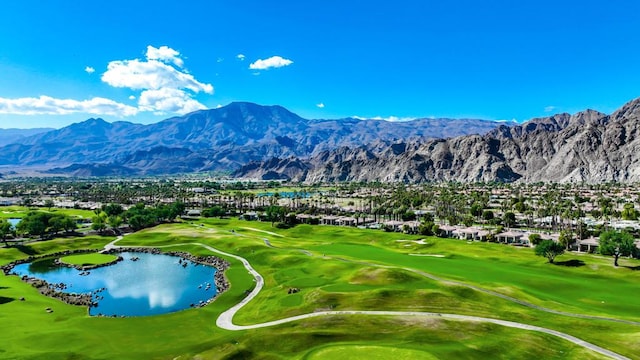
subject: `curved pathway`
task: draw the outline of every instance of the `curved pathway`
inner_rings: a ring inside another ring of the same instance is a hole
[[[497,319],[455,314],[423,312],[399,311],[365,311],[351,310],[315,312],[252,325],[233,325],[233,318],[237,312],[255,298],[264,286],[264,279],[251,265],[245,258],[219,250],[205,244],[195,242],[193,243],[182,243],[158,247],[168,247],[188,245],[197,245],[215,253],[235,259],[241,262],[247,271],[254,277],[256,284],[252,291],[242,300],[237,304],[220,314],[216,321],[216,325],[223,329],[232,331],[247,330],[268,327],[321,316],[354,315],[397,316],[414,316],[440,318],[451,320],[491,323],[507,327],[539,332],[558,337],[577,345],[614,359],[625,360],[631,359],[614,352],[565,333],[550,329],[527,324]],[[120,247],[114,244],[123,238],[119,236],[116,240],[106,245],[109,249]]]

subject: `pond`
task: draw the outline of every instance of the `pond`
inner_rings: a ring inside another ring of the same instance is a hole
[[[317,193],[303,192],[278,192],[281,198],[293,198],[297,197],[302,198],[309,198],[315,195]],[[275,195],[275,192],[262,192],[257,194],[258,197],[271,197]]]
[[[54,259],[46,259],[15,266],[12,272],[20,276],[26,275],[47,281],[50,284],[65,284],[67,289],[61,290],[67,293],[92,293],[97,306],[89,308],[89,315],[120,316],[143,316],[170,313],[202,304],[213,298],[217,292],[214,283],[215,267],[199,264],[174,256],[134,252],[125,252],[120,254],[124,259],[115,264],[86,271],[54,264]]]
[[[8,221],[14,228],[18,225],[19,222],[20,224],[21,219],[17,218],[9,218]]]

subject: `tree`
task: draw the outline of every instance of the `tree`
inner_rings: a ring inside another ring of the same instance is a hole
[[[529,238],[529,242],[534,245],[539,245],[542,240],[541,235],[536,233],[531,233],[528,238]]]
[[[562,255],[564,252],[564,247],[562,244],[554,242],[553,240],[542,240],[535,248],[535,254],[538,256],[542,256],[547,258],[549,263],[553,263],[556,256]]]
[[[276,221],[284,221],[284,219],[287,213],[287,209],[285,207],[276,205],[273,205],[266,208],[266,216],[268,220],[272,222],[272,227]]]
[[[621,213],[621,216],[623,220],[636,220],[638,219],[638,215],[637,211],[636,211],[633,203],[626,203]]]
[[[119,204],[115,204],[111,203],[113,204],[106,204],[102,206],[102,211],[106,213],[108,217],[109,216],[117,216],[121,215],[124,211],[123,207]]]
[[[52,199],[48,199],[44,201],[44,207],[45,207],[49,210],[47,211],[51,211],[51,208],[55,206],[55,205]]]
[[[493,211],[489,210],[484,210],[482,214],[483,219],[488,222],[494,218],[494,214]]]
[[[17,227],[17,231],[22,234],[28,234],[32,236],[37,236],[44,237],[47,231],[49,219],[51,214],[42,212],[32,211],[27,214],[20,222]]]
[[[516,218],[514,213],[512,212],[507,212],[504,214],[504,218],[503,220],[506,227],[514,227],[516,223]]]
[[[202,215],[205,217],[223,217],[226,213],[226,211],[221,207],[217,205],[207,209],[206,209],[202,211]]]
[[[64,216],[62,223],[63,229],[68,233],[73,231],[73,230],[77,229],[78,225],[76,221],[76,220],[69,216]]]
[[[118,233],[119,233],[118,228],[122,225],[123,221],[121,217],[116,215],[112,215],[112,216],[107,217],[107,223],[112,229]]]
[[[15,233],[15,230],[12,225],[8,220],[4,219],[0,219],[0,236],[6,247],[8,246],[7,239],[6,241],[7,236]]]
[[[91,228],[101,233],[105,230],[107,226],[106,223],[106,213],[102,212],[101,214],[96,215],[92,217],[92,223]]]
[[[574,239],[572,234],[571,232],[566,230],[562,230],[559,235],[558,242],[568,250],[570,245],[574,243]]]
[[[603,255],[610,255],[614,256],[614,266],[618,267],[618,260],[620,256],[633,256],[637,255],[637,249],[635,245],[633,236],[627,232],[611,230],[601,233],[599,240],[599,252]]]

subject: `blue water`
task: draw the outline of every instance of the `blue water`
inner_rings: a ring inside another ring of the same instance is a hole
[[[311,197],[316,194],[315,193],[303,192],[296,192],[298,193],[290,192],[279,192],[281,198],[294,198],[296,195],[301,198],[307,198]],[[274,196],[275,192],[262,192],[257,194],[258,197],[270,197]]]
[[[19,222],[20,224],[21,219],[15,218],[9,218],[8,220],[14,228],[16,227]]]
[[[90,315],[142,316],[162,314],[178,311],[211,299],[217,294],[214,282],[215,268],[183,260],[182,263],[187,263],[186,268],[179,263],[180,257],[142,253],[120,253],[124,260],[109,266],[97,268],[89,271],[89,275],[80,275],[81,271],[72,268],[56,266],[51,259],[38,261],[28,264],[17,265],[12,272],[20,276],[27,275],[45,280],[51,284],[64,283],[67,287],[63,292],[72,293],[92,293],[99,306],[89,308]],[[139,257],[138,261],[131,260],[132,257]]]

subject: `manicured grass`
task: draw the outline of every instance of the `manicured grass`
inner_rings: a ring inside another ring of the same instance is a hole
[[[50,209],[42,207],[35,207],[13,206],[0,206],[0,218],[22,218],[30,211],[37,211],[63,214],[80,218],[91,218],[96,214],[90,210],[75,209],[57,208],[52,208]]]
[[[94,253],[86,254],[73,255],[67,256],[60,258],[60,261],[67,264],[82,266],[89,266],[106,264],[112,262],[117,259],[117,255]]]
[[[211,255],[209,251],[197,245],[177,245],[184,243],[202,243],[247,258],[266,280],[262,293],[236,316],[236,324],[251,324],[324,309],[406,310],[455,313],[500,318],[547,327],[568,333],[631,357],[640,351],[640,327],[615,323],[571,318],[545,313],[461,286],[448,285],[402,269],[407,267],[470,283],[543,305],[569,311],[604,314],[629,319],[638,316],[629,284],[638,280],[637,272],[627,269],[613,269],[609,260],[591,256],[578,257],[586,264],[577,268],[549,265],[531,251],[498,245],[429,238],[426,245],[395,240],[416,240],[420,237],[378,231],[319,226],[299,226],[286,230],[274,229],[268,223],[208,219],[201,222],[164,225],[125,236],[118,245],[170,246],[161,249],[187,251],[197,255]],[[0,275],[0,320],[7,330],[1,333],[0,358],[118,358],[125,359],[148,358],[170,359],[207,358],[307,359],[348,357],[447,358],[510,358],[589,359],[602,358],[594,353],[552,336],[482,323],[447,321],[441,319],[356,316],[320,317],[263,329],[235,332],[221,330],[215,326],[215,320],[220,313],[240,301],[254,285],[253,279],[237,260],[227,259],[232,265],[225,273],[232,287],[207,307],[158,316],[118,319],[89,317],[86,310],[39,295],[37,291],[13,276]],[[87,237],[33,243],[22,249],[0,249],[0,264],[28,256],[29,251],[41,254],[76,248],[99,248],[114,238]],[[606,296],[612,301],[626,299],[625,303],[612,308],[570,298],[585,292]],[[408,256],[409,253],[440,254],[445,258]],[[293,287],[301,289],[297,294],[287,294]],[[278,248],[266,247],[265,238]],[[43,311],[47,306],[55,310],[50,314]],[[574,259],[566,255],[557,261]],[[263,231],[274,232],[284,237],[275,236]],[[544,278],[557,285],[544,284]],[[576,286],[570,290],[556,287]],[[519,277],[536,280],[529,283]],[[367,263],[391,266],[384,268]]]
[[[306,358],[310,360],[323,359],[336,359],[334,360],[348,359],[359,360],[357,359],[376,360],[399,359],[420,359],[429,360],[437,358],[424,351],[392,347],[365,345],[334,345],[320,348],[309,354]]]

